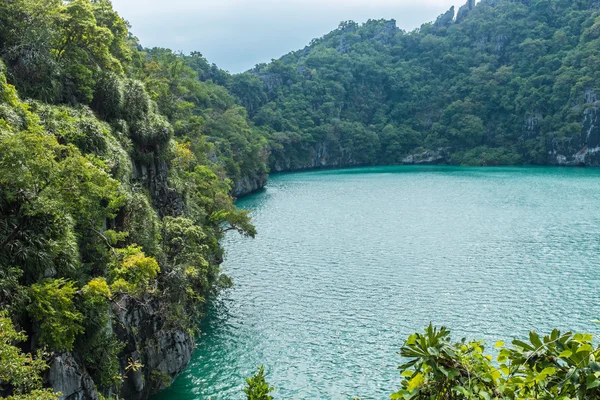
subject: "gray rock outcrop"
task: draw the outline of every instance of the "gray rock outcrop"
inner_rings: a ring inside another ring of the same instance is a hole
[[[50,366],[46,377],[48,382],[56,391],[61,393],[60,400],[98,400],[99,398],[93,381],[89,374],[79,365],[71,353],[67,353],[56,354],[50,362]]]
[[[586,108],[584,112],[581,135],[570,137],[557,137],[551,140],[548,146],[549,163],[554,165],[573,166],[600,166],[600,103],[596,102],[593,106]]]
[[[161,216],[168,215],[176,216],[182,214],[185,207],[182,198],[175,189],[169,187],[168,182],[169,169],[165,160],[153,156],[149,162],[144,162],[132,160],[133,166],[133,179],[143,183],[149,190],[155,206]]]
[[[116,319],[114,326],[115,332],[120,341],[126,344],[120,359],[122,371],[126,373],[126,378],[121,389],[121,396],[126,399],[139,400],[145,399],[168,386],[187,366],[191,358],[194,348],[194,339],[187,330],[167,326],[161,308],[161,302],[156,298],[148,296],[140,301],[127,297],[120,300],[114,307],[114,312]],[[131,362],[141,365],[141,368],[127,368]]]
[[[460,7],[457,13],[456,18],[456,23],[459,23],[463,21],[467,16],[474,8],[476,3],[475,0],[467,0],[467,3]]]
[[[237,198],[256,192],[260,190],[267,184],[268,178],[268,173],[251,176],[245,176],[237,180],[234,187],[232,191],[232,195]]]
[[[190,361],[195,346],[193,338],[187,330],[168,327],[161,312],[161,304],[158,299],[147,295],[143,300],[135,300],[129,297],[123,298],[114,305],[113,312],[116,320],[112,328],[117,337],[126,347],[119,356],[121,373],[125,378],[118,397],[130,400],[143,400],[165,388],[184,370]],[[67,352],[54,355],[50,362],[50,366],[46,376],[48,384],[62,394],[60,400],[100,400],[94,382],[72,353]],[[132,369],[131,365],[136,363],[137,367]]]
[[[455,12],[455,8],[453,5],[447,12],[443,14],[438,17],[434,24],[434,26],[438,28],[451,26],[454,22]]]
[[[408,165],[423,165],[446,164],[448,161],[448,149],[441,148],[434,151],[427,151],[420,153],[413,154],[409,155],[402,160],[402,163]]]
[[[274,172],[298,171],[303,170],[323,168],[340,167],[355,166],[359,165],[345,149],[333,146],[327,142],[322,142],[309,147],[297,148],[294,154],[298,156],[294,159],[291,152],[285,152],[281,154],[277,154],[272,158],[271,169]],[[298,147],[296,143],[291,145]]]
[[[579,135],[568,137],[556,137],[550,140],[548,144],[548,162],[555,165],[574,166],[600,166],[600,103],[597,94],[594,90],[588,89],[583,96],[583,112],[581,125],[582,129]]]
[[[393,19],[386,22],[383,26],[373,37],[371,41],[380,43],[386,45],[390,43],[395,36],[399,29],[397,26],[396,20]]]

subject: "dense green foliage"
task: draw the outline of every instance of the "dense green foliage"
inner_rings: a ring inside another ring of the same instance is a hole
[[[42,389],[42,378],[40,374],[47,369],[47,365],[44,359],[44,355],[42,351],[38,351],[35,358],[30,354],[25,354],[14,344],[26,340],[26,334],[16,331],[5,310],[0,313],[0,381],[8,383],[13,387],[14,394],[8,398],[16,400],[18,399],[27,400],[53,400],[59,397],[51,389]]]
[[[249,125],[246,110],[240,106],[224,87],[217,84],[211,79],[207,80],[210,68],[200,54],[194,53],[188,56],[178,55],[166,49],[153,49],[148,51],[143,76],[144,81],[152,97],[156,102],[161,113],[167,116],[173,125],[175,137],[182,143],[189,142],[193,145],[189,148],[198,156],[221,160],[224,174],[235,181],[246,175],[258,176],[267,173],[265,162],[266,141],[261,133]]]
[[[108,0],[11,0],[0,2],[0,306],[6,356],[31,372],[27,378],[16,368],[0,376],[0,392],[20,396],[38,389],[47,358],[33,358],[8,345],[25,339],[24,334],[11,334],[13,323],[29,335],[22,348],[72,353],[103,394],[116,394],[127,373],[144,365],[123,365],[124,336],[118,336],[113,326],[123,304],[156,304],[155,330],[193,332],[207,297],[232,284],[219,270],[223,255],[218,240],[230,229],[252,237],[255,233],[246,212],[235,208],[231,194],[237,180],[266,173],[266,141],[250,126],[246,112],[225,89],[210,80],[224,74],[197,54],[185,57],[162,49],[143,51]],[[147,372],[148,376],[161,375],[157,370]]]
[[[402,163],[406,155],[444,149],[450,154],[442,161],[463,164],[546,164],[552,161],[547,152],[558,146],[573,144],[572,155],[588,144],[582,132],[585,110],[596,101],[599,75],[600,12],[594,0],[484,0],[468,12],[468,4],[457,21],[443,17],[412,32],[397,30],[395,21],[373,20],[361,25],[350,21],[301,50],[232,78],[229,87],[247,109],[253,122],[267,132],[272,148],[272,164],[279,169],[291,169],[309,166]]]
[[[593,344],[593,335],[564,333],[555,330],[549,335],[542,337],[532,330],[528,341],[514,340],[511,347],[507,347],[501,342],[496,344],[497,357],[494,363],[492,355],[486,354],[483,342],[451,342],[450,333],[445,327],[439,329],[429,326],[424,333],[411,335],[399,353],[410,361],[399,367],[403,377],[401,390],[391,396],[392,399],[593,399],[600,397],[600,364],[596,361],[600,355],[600,347]]]
[[[144,367],[136,361],[120,362],[126,344],[117,337],[113,324],[122,304],[157,304],[156,329],[192,332],[207,298],[232,283],[218,268],[224,255],[218,241],[230,230],[253,237],[256,233],[245,212],[234,207],[232,196],[264,185],[269,162],[279,170],[325,165],[401,163],[408,154],[443,149],[456,164],[548,163],[549,144],[578,142],[584,114],[595,101],[599,75],[600,15],[594,0],[484,1],[457,21],[442,18],[413,32],[398,31],[393,21],[346,22],[305,49],[233,77],[206,61],[199,52],[184,56],[165,49],[143,49],[108,0],[3,0],[0,5],[0,393],[19,398],[54,398],[53,392],[42,389],[41,375],[47,366],[44,352],[72,352],[102,394],[116,394],[127,373]],[[426,334],[411,336],[401,354],[413,360],[402,368],[404,378],[397,398],[596,398],[599,385],[598,349],[593,347],[589,336],[554,333],[543,339],[532,333],[531,344],[515,341],[513,347],[500,349],[498,364],[493,363],[480,342],[451,344],[448,331],[430,328]],[[248,381],[247,396],[253,399],[271,399],[263,370]],[[168,384],[163,372],[156,370],[149,374]]]

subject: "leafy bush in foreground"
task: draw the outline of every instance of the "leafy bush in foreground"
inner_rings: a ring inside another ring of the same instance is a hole
[[[390,397],[394,399],[576,399],[596,399],[600,397],[600,364],[596,361],[600,354],[600,348],[593,345],[593,336],[589,334],[562,333],[557,330],[542,338],[535,332],[530,332],[529,341],[513,340],[512,346],[507,347],[501,342],[497,343],[498,355],[495,363],[492,356],[486,354],[483,342],[477,341],[452,343],[449,330],[444,327],[437,329],[430,325],[423,334],[415,333],[408,338],[400,353],[409,361],[399,367],[402,376],[401,389]]]
[[[450,330],[445,327],[437,328],[430,324],[424,333],[411,334],[401,349],[400,354],[406,361],[399,369],[401,374],[401,389],[390,396],[391,400],[527,400],[531,399],[588,400],[600,398],[600,347],[593,344],[594,335],[578,333],[562,333],[555,329],[549,335],[541,337],[534,331],[530,332],[529,341],[513,340],[510,347],[501,342],[496,343],[497,359],[485,352],[485,344],[481,341],[467,341],[466,338],[453,344]],[[247,386],[244,390],[248,400],[267,400],[273,398],[268,394],[273,390],[265,380],[264,368],[260,367],[258,373],[247,380]]]

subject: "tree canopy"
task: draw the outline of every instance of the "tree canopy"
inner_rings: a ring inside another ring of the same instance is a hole
[[[272,148],[271,165],[278,170],[322,165],[387,164],[401,163],[410,154],[443,149],[450,155],[444,162],[476,165],[556,163],[555,155],[548,153],[559,148],[573,155],[588,146],[586,112],[597,99],[599,70],[598,65],[598,7],[593,0],[559,1],[538,0],[488,1],[468,2],[454,21],[453,12],[444,14],[436,21],[409,32],[398,29],[394,20],[371,20],[361,25],[351,21],[341,23],[337,30],[311,42],[309,46],[232,78],[228,86],[246,108],[253,122],[266,133]],[[393,132],[412,132],[406,135]]]
[[[118,394],[131,371],[139,367],[156,391],[163,383],[161,371],[127,364],[132,339],[114,325],[122,303],[144,308],[145,301],[157,305],[153,315],[155,336],[174,330],[193,335],[207,299],[232,283],[219,269],[224,255],[219,241],[228,230],[251,236],[257,234],[246,211],[236,209],[232,194],[239,181],[266,174],[266,139],[253,128],[244,109],[226,89],[213,81],[228,75],[208,63],[198,52],[186,56],[163,49],[143,49],[108,0],[13,0],[0,2],[0,323],[6,327],[5,350],[16,370],[0,372],[0,393],[52,399],[53,393],[41,390],[42,372],[57,354],[68,352],[91,377],[101,395]],[[35,352],[45,349],[53,356],[33,357],[13,349],[13,342],[25,340],[25,333],[31,338],[22,346]],[[18,371],[27,369],[31,375],[26,377]]]

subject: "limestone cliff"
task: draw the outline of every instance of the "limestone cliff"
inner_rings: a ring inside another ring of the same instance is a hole
[[[457,13],[456,18],[456,22],[458,23],[462,22],[473,9],[475,6],[475,0],[467,0],[467,3],[460,7]]]
[[[161,307],[161,300],[149,296],[142,301],[134,300],[130,298],[123,299],[113,307],[116,318],[114,330],[122,342],[126,343],[121,359],[121,367],[128,373],[121,389],[121,396],[127,399],[143,400],[163,389],[171,383],[173,379],[183,371],[190,361],[194,346],[194,339],[188,331],[176,328],[170,328],[167,322],[159,311]],[[127,368],[131,361],[141,364],[143,368],[135,369]]]
[[[583,113],[582,130],[579,135],[568,137],[556,137],[548,143],[548,162],[553,165],[574,166],[600,166],[600,102],[595,101],[592,103],[586,104]]]
[[[340,147],[336,148],[330,143],[318,143],[313,146],[296,149],[296,152],[274,152],[271,159],[271,170],[274,172],[289,172],[313,169],[326,168],[334,168],[358,166],[371,164],[360,163],[349,153]],[[440,149],[409,152],[403,155],[400,164],[413,165],[446,164],[449,163],[449,157],[451,153],[451,148],[438,148]]]
[[[125,377],[123,384],[117,394],[124,399],[143,400],[163,389],[171,383],[173,379],[183,371],[189,362],[194,348],[194,339],[187,330],[169,328],[163,316],[158,312],[162,303],[156,298],[148,296],[141,301],[130,298],[123,298],[113,306],[114,320],[112,328],[118,338],[125,346],[119,358],[121,369]],[[62,393],[61,399],[72,400],[98,400],[99,396],[94,382],[88,373],[81,365],[78,354],[68,352],[53,354],[46,380],[55,390]],[[138,369],[132,366],[134,363],[139,365]]]
[[[295,171],[320,168],[340,167],[360,165],[340,146],[335,147],[330,143],[325,142],[323,143],[318,143],[313,146],[298,145],[298,143],[289,143],[285,149],[281,149],[273,150],[271,156],[271,171],[276,172]]]
[[[124,377],[122,385],[112,393],[120,398],[136,400],[144,400],[168,386],[185,368],[189,362],[195,345],[193,336],[189,331],[167,320],[169,313],[164,311],[168,305],[168,299],[164,299],[161,293],[146,294],[138,299],[126,295],[116,298],[113,304],[110,317],[111,323],[105,329],[114,334],[123,347],[119,354],[120,374]],[[85,367],[77,348],[72,352],[55,353],[50,361],[50,366],[46,378],[49,385],[62,394],[61,399],[70,400],[95,400],[99,398],[95,383]],[[156,156],[143,161],[131,159],[132,165],[132,180],[149,191],[155,209],[162,216],[174,216],[181,215],[185,206],[184,201],[180,194],[168,184],[169,169],[165,161]]]
[[[268,174],[264,173],[263,174],[247,175],[237,180],[232,191],[232,195],[237,198],[253,193],[262,189],[267,184],[268,178]]]

